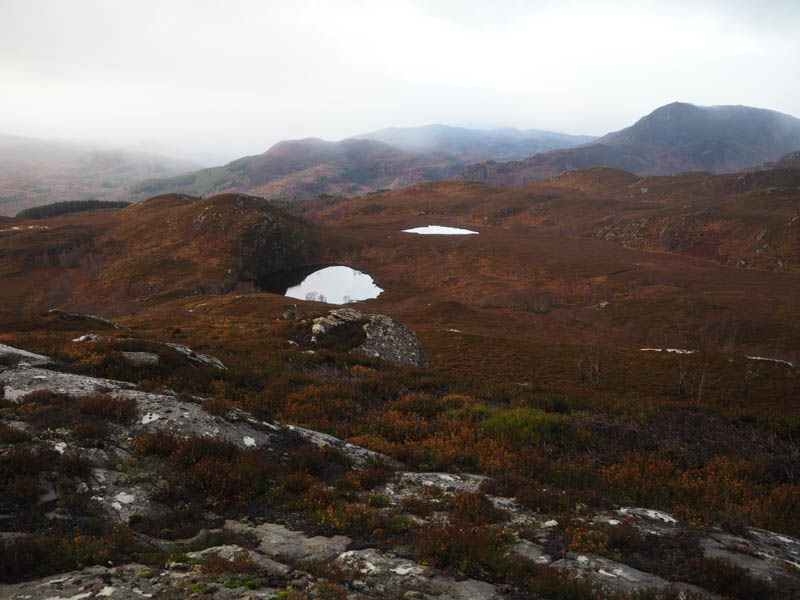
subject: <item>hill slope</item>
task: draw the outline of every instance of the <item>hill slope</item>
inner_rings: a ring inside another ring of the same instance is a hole
[[[378,141],[353,139],[336,142],[329,142],[314,138],[279,142],[263,154],[239,159],[224,166],[207,169],[176,178],[144,181],[130,189],[133,194],[146,195],[167,192],[175,192],[206,195],[225,190],[245,192],[271,198],[313,197],[320,194],[357,195],[383,188],[395,188],[422,181],[454,177],[462,165],[450,157],[432,154],[423,155],[407,153]]]
[[[0,134],[0,213],[11,216],[26,208],[63,201],[81,201],[91,199],[116,201],[129,199],[126,190],[132,184],[145,178],[173,176],[199,167],[196,163],[148,153],[96,147],[96,145],[42,140]]]
[[[92,312],[100,305],[110,305],[114,313],[131,309],[143,298],[166,294],[219,293],[237,288],[252,289],[254,280],[272,271],[292,268],[314,260],[319,252],[319,234],[315,228],[287,214],[264,199],[236,194],[219,195],[202,200],[184,195],[167,194],[114,211],[71,215],[35,221],[18,221],[0,230],[0,285],[4,288],[9,306],[17,300],[29,308],[60,305],[70,309]]]
[[[184,193],[203,196],[224,191],[233,191],[280,199],[309,198],[319,195],[357,196],[383,189],[395,189],[421,182],[452,179],[466,166],[475,160],[520,158],[532,153],[557,147],[568,147],[591,140],[589,136],[571,136],[558,133],[509,129],[486,131],[465,129],[440,125],[416,128],[396,128],[386,129],[335,142],[312,138],[279,142],[261,155],[242,158],[223,166],[203,170],[177,177],[144,181],[132,187],[131,192],[141,197],[162,193]]]
[[[774,111],[743,106],[724,106],[702,107],[676,102],[657,109],[626,129],[608,134],[594,143],[574,148],[541,153],[520,161],[501,164],[491,162],[472,165],[461,173],[462,178],[490,183],[494,185],[520,185],[570,170],[601,166],[627,170],[642,175],[660,175],[694,171],[704,171],[715,173],[735,172],[754,165],[776,160],[785,154],[800,148],[800,119]]]

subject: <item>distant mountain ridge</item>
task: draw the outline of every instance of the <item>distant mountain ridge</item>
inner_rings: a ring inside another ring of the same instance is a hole
[[[573,148],[540,153],[520,161],[504,163],[487,162],[471,165],[462,172],[460,178],[500,185],[520,185],[570,170],[599,166],[622,169],[641,175],[663,175],[694,171],[705,171],[716,174],[736,171],[778,159],[785,154],[800,149],[800,119],[771,110],[742,106],[721,106],[703,107],[685,103],[675,102],[659,108],[625,129],[607,134],[595,142]]]
[[[476,157],[490,158],[496,160],[514,160],[539,152],[585,144],[597,139],[593,136],[564,134],[556,132],[537,130],[521,130],[514,128],[507,128],[488,130],[471,129],[437,124],[418,127],[400,128],[387,128],[356,136],[355,139],[370,139],[384,142],[407,152],[441,152],[465,158]]]
[[[465,164],[443,154],[418,154],[404,152],[382,142],[371,140],[353,139],[331,142],[315,138],[278,142],[263,154],[239,159],[220,167],[210,168],[173,178],[143,181],[131,188],[132,194],[143,196],[172,192],[204,196],[224,191],[233,191],[280,199],[308,198],[323,194],[348,196],[359,195],[380,189],[403,187],[417,182],[454,178]]]
[[[520,158],[544,148],[573,146],[594,139],[588,136],[574,136],[551,132],[506,129],[485,131],[437,125],[415,128],[390,128],[334,142],[313,138],[279,142],[262,154],[238,159],[223,166],[206,169],[178,177],[143,181],[130,189],[134,195],[142,198],[156,194],[173,192],[204,196],[225,191],[233,191],[280,199],[309,198],[320,195],[358,196],[382,189],[395,189],[418,183],[456,178],[464,167],[477,160]]]

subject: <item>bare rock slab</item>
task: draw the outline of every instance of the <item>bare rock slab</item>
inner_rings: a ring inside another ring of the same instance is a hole
[[[248,533],[256,537],[259,543],[258,550],[269,557],[279,560],[283,559],[289,562],[312,561],[329,561],[341,554],[351,542],[350,538],[340,535],[330,537],[320,536],[307,536],[304,532],[291,530],[282,525],[274,523],[266,523],[256,526],[249,526],[237,521],[226,521],[225,528],[241,533]]]
[[[621,563],[595,555],[579,555],[575,553],[568,553],[566,558],[555,561],[550,565],[554,568],[585,578],[602,587],[616,593],[630,594],[638,591],[649,590],[664,591],[673,588],[681,592],[690,592],[699,596],[709,597],[707,592],[691,584],[679,582],[671,582],[650,573],[644,572]]]
[[[46,356],[26,351],[4,344],[0,343],[0,357],[14,362],[25,362],[31,365],[40,365],[50,363],[51,359]]]
[[[353,309],[346,308],[331,311],[325,316],[314,319],[312,330],[315,340],[335,333],[336,329],[350,323],[361,322],[366,339],[350,352],[373,358],[379,358],[399,366],[411,365],[427,369],[428,365],[421,342],[413,331],[384,315],[365,314]]]
[[[425,598],[436,598],[440,600],[492,600],[500,597],[494,586],[488,583],[470,579],[459,581],[437,573],[411,560],[384,556],[375,549],[368,549],[344,552],[338,556],[334,562],[352,577],[351,588],[369,596],[383,598],[401,598],[408,597],[408,591],[418,592],[414,597]]]

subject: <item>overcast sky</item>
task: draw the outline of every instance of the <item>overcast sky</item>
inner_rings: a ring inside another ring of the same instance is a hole
[[[0,132],[39,137],[78,138],[128,145],[145,144],[154,149],[180,148],[209,164],[263,151],[278,140],[313,136],[334,140],[384,127],[440,123],[479,128],[506,126],[598,135],[627,126],[656,107],[677,100],[701,104],[747,104],[800,115],[800,0],[641,1],[497,0],[275,1],[261,0],[0,0]]]

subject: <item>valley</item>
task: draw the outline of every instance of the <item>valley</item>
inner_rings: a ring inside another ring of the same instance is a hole
[[[1,332],[5,355],[4,440],[16,439],[6,482],[17,487],[4,506],[40,537],[18,542],[5,536],[7,578],[31,578],[99,562],[91,554],[75,563],[68,550],[45,557],[37,547],[80,532],[120,564],[163,564],[165,551],[184,556],[160,574],[143,576],[151,594],[182,594],[187,563],[192,582],[220,598],[219,572],[248,576],[257,590],[353,593],[353,579],[373,573],[356,592],[371,597],[444,589],[452,597],[597,597],[610,591],[631,599],[645,587],[658,597],[782,597],[800,584],[791,568],[797,551],[800,460],[796,444],[800,324],[797,233],[798,171],[778,170],[715,176],[700,174],[647,178],[597,167],[510,189],[458,181],[428,183],[347,200],[312,199],[290,207],[233,192],[202,199],[168,193],[122,209],[16,222],[0,234]],[[382,292],[370,299],[346,304],[338,311],[323,303],[282,295],[300,279],[334,264],[366,274]],[[110,485],[87,480],[84,472],[13,465],[56,445],[129,483]],[[115,422],[104,423],[89,407],[48,422],[43,415],[89,389],[136,404]],[[134,504],[107,517],[126,538],[88,530],[88,515],[122,497]],[[40,497],[32,478],[88,483],[88,488],[42,497],[29,513],[20,502]],[[434,225],[472,231],[479,235],[416,235],[406,230]],[[138,576],[125,565],[102,576],[126,589]],[[226,446],[201,446],[203,428],[231,432]],[[54,502],[64,520],[55,528],[41,512]],[[262,463],[262,446],[281,458],[278,468]],[[192,414],[193,426],[163,415],[169,412]],[[75,594],[95,584],[67,578]],[[192,469],[182,456],[193,452],[205,457]],[[117,467],[92,449],[123,457]],[[209,546],[216,562],[191,554]],[[257,540],[268,531],[281,551]],[[81,317],[81,313],[109,317],[114,325]],[[213,358],[217,363],[186,362],[191,355]],[[43,369],[19,363],[52,359]],[[204,543],[192,537],[213,530]]]

